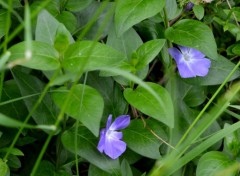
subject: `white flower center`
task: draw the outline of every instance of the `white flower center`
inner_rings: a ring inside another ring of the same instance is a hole
[[[185,53],[184,52],[183,57],[185,61],[190,61],[191,59],[191,55],[189,53]]]

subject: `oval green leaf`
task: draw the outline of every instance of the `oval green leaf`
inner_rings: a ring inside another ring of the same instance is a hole
[[[218,57],[217,51],[217,47],[214,36],[211,30],[208,26],[201,22],[196,20],[186,19],[182,20],[181,20],[165,31],[165,35],[167,39],[176,44],[194,48],[198,49],[200,51],[212,59],[217,59]]]
[[[154,39],[156,40],[152,40],[145,43],[138,48],[136,52],[138,60],[138,61],[135,67],[139,70],[145,68],[157,55],[161,50],[165,43],[165,39]]]
[[[14,65],[14,63],[30,68],[34,69],[47,71],[48,70],[55,70],[59,68],[60,67],[60,63],[58,59],[59,57],[58,52],[50,45],[46,43],[36,41],[32,41],[32,56],[30,60],[25,59],[26,46],[26,42],[21,42],[11,47],[9,50],[11,53],[11,55],[8,61]]]
[[[229,169],[228,167],[233,165],[236,162],[231,159],[227,157],[224,153],[216,151],[212,151],[205,154],[200,158],[197,168],[196,172],[196,176],[214,176],[219,174],[222,173],[225,169]],[[233,172],[231,173],[225,174],[225,176],[235,176],[235,172]]]
[[[81,70],[83,66],[85,71],[89,71],[98,70],[99,68],[106,67],[114,67],[118,66],[120,62],[126,59],[124,55],[116,50],[104,44],[98,43],[99,42],[87,41],[81,41],[73,44],[69,46],[68,50],[65,53],[64,59],[62,65],[63,63],[63,67],[70,71],[71,71],[75,72]]]
[[[65,109],[65,112],[72,117],[79,120],[96,136],[98,136],[100,125],[100,123],[102,116],[104,106],[104,102],[102,96],[94,89],[89,86],[80,84],[73,87],[73,92]],[[62,87],[58,89],[52,94],[54,102],[62,109],[68,96],[69,91],[66,87]]]
[[[122,34],[134,25],[142,21],[143,20],[153,16],[160,12],[163,8],[165,4],[165,0],[133,0],[135,1],[129,0],[121,0],[117,2],[117,5],[115,15],[115,25],[116,31],[118,36],[122,35]]]
[[[142,112],[149,116],[154,118],[159,121],[165,124],[171,128],[174,126],[174,117],[173,104],[170,96],[166,89],[157,84],[148,82],[150,83],[145,83],[154,90],[159,97],[160,101],[161,99],[161,105],[160,102],[156,100],[158,99],[155,97],[145,89],[143,87],[139,86],[138,86],[136,90],[131,90],[133,89],[128,88],[124,90],[124,96],[127,101],[133,106]]]
[[[161,139],[166,140],[167,136],[163,129],[163,125],[156,121],[152,119],[148,119],[150,120],[146,120],[147,127],[145,127],[143,121],[141,120],[132,120],[129,126],[129,127],[124,130],[123,129],[124,136],[123,134],[124,140],[127,144],[128,147],[135,152],[143,156],[154,159],[159,159],[160,155],[159,148],[162,143],[162,141],[158,139],[155,135],[159,136]]]

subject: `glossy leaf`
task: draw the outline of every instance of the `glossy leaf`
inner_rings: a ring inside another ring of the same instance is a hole
[[[9,59],[10,65],[12,62],[12,64],[16,63],[16,64],[24,66],[29,68],[41,70],[55,70],[59,68],[60,66],[60,64],[58,58],[59,56],[57,51],[50,45],[46,43],[34,41],[32,41],[32,58],[29,60],[25,59],[26,45],[26,43],[25,42],[21,42],[17,44],[12,46],[9,50],[12,53]]]
[[[51,175],[55,175],[55,167],[51,162],[47,160],[43,160],[40,164],[38,168],[38,170],[36,176],[42,176]]]
[[[226,136],[224,140],[224,152],[226,152],[230,154],[230,156],[233,156],[235,158],[239,155],[240,151],[240,145],[239,138],[240,140],[239,131],[236,131],[232,133],[231,134]],[[224,128],[226,128],[230,126],[230,124],[226,123],[224,124]]]
[[[35,36],[35,40],[38,41],[44,42],[49,44],[52,45],[54,44],[54,40],[57,29],[60,24],[48,11],[44,10],[42,10],[41,13],[39,13],[37,21]],[[74,40],[69,32],[66,29],[66,33],[68,33],[68,35],[70,43],[73,43],[74,41]]]
[[[119,86],[115,84],[113,79],[108,77],[100,77],[98,74],[98,72],[89,72],[88,75],[87,84],[94,88],[100,92],[104,100],[104,107],[103,118],[106,120],[110,113],[111,115],[112,113],[113,117],[116,117],[120,115],[128,113],[127,112],[127,107],[128,105],[126,101],[123,96],[122,92]]]
[[[114,67],[118,66],[120,62],[126,59],[124,55],[118,51],[104,44],[98,43],[99,42],[87,41],[81,41],[73,44],[69,46],[68,50],[65,53],[64,59],[62,65],[63,63],[63,67],[70,71],[74,72],[79,71],[83,66],[85,71],[91,71],[96,70],[103,67]]]
[[[172,42],[177,44],[180,45],[190,47],[197,49],[202,52],[207,56],[212,59],[216,59],[218,58],[217,51],[217,46],[215,40],[215,39],[211,30],[208,26],[201,22],[194,20],[189,19],[185,19],[179,21],[171,27],[166,30],[165,33],[166,38]]]
[[[220,55],[219,56],[217,60],[212,60],[211,62],[211,66],[208,75],[204,77],[199,77],[187,79],[184,79],[185,82],[196,85],[200,85],[204,86],[209,85],[217,85],[222,83],[235,66],[236,65],[226,58]],[[228,81],[235,80],[233,79],[239,78],[240,74],[240,72],[238,69]]]
[[[136,108],[147,115],[154,118],[159,121],[164,123],[165,124],[170,127],[173,127],[174,121],[174,117],[173,106],[171,98],[169,94],[166,89],[157,84],[148,82],[150,83],[145,83],[149,86],[158,94],[160,99],[161,99],[161,105],[156,99],[156,98],[142,87],[137,87],[137,89],[133,90],[129,88],[125,89],[124,92],[124,96],[129,103]]]
[[[184,102],[190,107],[195,107],[201,105],[206,99],[207,98],[206,93],[206,89],[203,87],[198,86],[194,86],[187,84],[186,85],[186,90],[185,94],[186,93],[184,97],[182,98],[184,98]]]
[[[78,12],[84,9],[91,4],[93,0],[83,0],[79,1],[73,0],[68,0],[66,5],[65,7],[69,10],[74,12]]]
[[[75,16],[70,12],[66,11],[61,12],[57,17],[56,15],[56,18],[59,22],[64,24],[69,31],[69,32],[73,33],[76,30],[77,26],[77,20]]]
[[[136,51],[137,59],[138,59],[136,65],[135,64],[136,69],[143,69],[145,67],[157,56],[164,45],[165,44],[165,40],[163,39],[156,39],[147,42],[140,46]]]
[[[166,2],[166,6],[167,16],[169,20],[171,20],[175,18],[181,13],[182,9],[182,7],[179,7],[176,1],[177,0],[167,0]]]
[[[204,7],[201,5],[194,5],[193,10],[194,13],[197,18],[197,19],[201,20],[204,16]]]
[[[47,4],[48,5],[44,7],[47,11],[47,13],[50,13],[53,17],[57,16],[60,12],[60,7],[61,5],[59,0],[52,0]],[[43,1],[41,0],[34,0],[31,4],[31,9],[32,13],[34,11],[36,11],[36,9],[42,6]],[[49,20],[51,20],[50,18]]]
[[[4,104],[0,106],[0,112],[5,115],[11,117],[15,117],[13,118],[20,121],[24,121],[24,119],[27,115],[28,111],[25,105],[23,100],[18,100],[20,101],[14,101],[10,103]],[[19,98],[22,96],[20,91],[14,79],[6,81],[5,82],[3,86],[3,90],[1,99],[1,103],[7,102],[12,100],[13,99]]]
[[[36,94],[42,91],[45,85],[45,84],[36,77],[29,74],[27,74],[16,69],[14,70],[13,71],[13,75],[22,95],[22,96],[33,95],[31,94]],[[51,125],[55,123],[56,118],[58,111],[57,113],[56,107],[55,107],[50,95],[48,94],[47,94],[40,103],[37,109],[34,111],[32,116],[35,121],[38,125]],[[23,100],[25,103],[29,112],[31,111],[39,97],[39,94],[38,96],[34,96]]]
[[[92,164],[90,164],[88,171],[88,176],[97,176],[95,175],[100,176],[112,176],[112,175],[100,169],[94,165]]]
[[[133,176],[133,174],[130,166],[127,160],[124,159],[121,164],[121,175],[124,176]]]
[[[196,176],[214,176],[215,174],[219,174],[229,167],[230,166],[234,164],[234,161],[227,157],[224,153],[216,151],[212,151],[205,154],[200,158],[197,168],[196,172]],[[228,176],[235,176],[235,172],[232,172],[232,173],[225,175]]]
[[[1,25],[0,30],[0,40],[5,34],[5,29],[6,31],[5,27],[6,25],[7,11],[6,10],[0,9],[0,27]]]
[[[0,160],[0,175],[3,176],[10,176],[10,172],[7,163],[6,165],[6,161],[5,163],[1,158]]]
[[[163,8],[165,4],[165,0],[133,0],[135,1],[129,0],[126,0],[122,1],[118,1],[117,4],[115,16],[115,25],[116,31],[118,36],[120,36],[126,31],[134,25],[142,21],[143,20],[153,16],[160,12]]]
[[[148,157],[154,159],[159,159],[160,157],[159,148],[162,143],[162,141],[157,138],[156,135],[160,137],[162,139],[166,141],[166,134],[163,129],[163,125],[158,122],[154,120],[146,120],[146,122],[147,126],[145,128],[143,121],[141,120],[132,120],[128,128],[127,128],[123,131],[124,135],[124,140],[127,144],[128,147],[135,152],[143,156]]]
[[[105,155],[100,153],[97,149],[97,144],[98,142],[96,138],[88,129],[83,126],[79,126],[78,129],[78,133],[76,134],[75,132],[75,126],[70,129],[65,131],[63,134],[61,138],[63,144],[65,148],[73,153],[77,153],[80,156],[88,161],[92,164],[107,172],[112,174],[117,173],[120,171],[120,166],[119,161],[118,159],[114,160],[113,160],[109,158]],[[75,152],[75,134],[76,136],[77,134],[77,149]]]
[[[83,37],[86,40],[95,40],[96,38],[96,34],[98,34],[101,39],[107,36],[108,34],[109,29],[112,23],[112,20],[108,20],[106,25],[106,19],[112,19],[113,17],[112,8],[116,8],[114,2],[105,2],[95,1],[91,0],[93,2],[84,9],[79,12],[75,13],[75,14],[77,18],[77,25],[76,36],[82,36],[78,39],[82,40]],[[93,20],[94,19],[95,19],[93,24],[90,27],[88,23]],[[81,1],[78,1],[72,0],[72,2],[81,3]],[[103,30],[100,35],[98,33],[99,29]],[[99,12],[99,14],[98,15],[95,13]],[[87,32],[85,31],[86,29],[87,27]],[[84,36],[82,35],[83,33],[84,31]],[[82,0],[85,1],[87,0]],[[104,24],[104,29],[103,27]]]
[[[136,31],[132,28],[131,28],[128,30],[122,35],[118,37],[116,33],[116,31],[114,27],[112,26],[110,29],[107,40],[107,42],[106,44],[110,46],[124,54],[126,57],[127,55],[128,60],[130,60],[133,52],[134,51],[143,44],[142,40]]]
[[[100,123],[102,116],[104,106],[104,102],[102,96],[94,89],[89,86],[85,85],[86,86],[79,84],[72,88],[73,92],[65,109],[65,112],[73,118],[80,120],[96,137],[99,133]],[[58,107],[63,108],[65,102],[67,98],[69,91],[66,87],[62,87],[60,88],[59,88],[52,94],[54,102],[56,103]]]

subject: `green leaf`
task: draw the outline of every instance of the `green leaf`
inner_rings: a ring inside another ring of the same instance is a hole
[[[100,92],[104,100],[104,108],[103,117],[106,121],[109,114],[111,114],[115,117],[120,116],[118,115],[126,114],[127,109],[128,105],[123,96],[120,86],[119,86],[113,82],[115,81],[110,77],[100,77],[98,74],[98,72],[89,72],[88,75],[87,84],[94,88]]]
[[[171,98],[169,94],[166,89],[157,84],[148,82],[150,83],[145,83],[149,86],[158,94],[160,99],[161,99],[161,104],[158,102],[156,98],[142,87],[138,86],[136,90],[131,90],[133,89],[128,88],[124,90],[124,96],[129,103],[136,108],[147,115],[154,118],[172,128],[174,123],[174,117],[173,106]]]
[[[57,0],[55,0],[49,1],[49,2],[45,7],[42,7],[42,1],[43,2],[42,0],[34,0],[31,4],[31,9],[32,13],[34,11],[40,7],[41,7],[43,8],[40,9],[46,9],[48,14],[49,12],[53,18],[54,17],[58,15],[58,14],[62,12],[60,12],[61,1]]]
[[[184,81],[190,84],[206,86],[207,85],[217,85],[222,83],[235,66],[236,65],[226,58],[220,55],[219,56],[217,60],[212,60],[211,62],[211,66],[208,75],[204,77],[198,77],[186,79],[184,79]],[[228,81],[231,81],[237,78],[239,78],[240,74],[240,72],[238,69]]]
[[[17,148],[12,148],[10,152],[10,154],[17,156],[24,156],[24,153],[22,151]],[[0,151],[0,153],[7,153],[9,149],[10,148],[1,148]]]
[[[145,128],[143,121],[141,120],[132,120],[129,126],[129,127],[124,130],[123,131],[123,139],[127,144],[128,147],[135,152],[143,156],[148,157],[154,159],[159,159],[160,157],[159,148],[162,143],[162,141],[158,139],[155,135],[159,136],[161,139],[166,140],[166,134],[163,129],[163,125],[156,121],[151,119],[147,120],[146,121],[147,126]]]
[[[56,32],[54,42],[54,47],[60,54],[61,55],[65,52],[68,47],[70,42],[68,37],[65,31],[66,31],[66,30],[65,26],[61,24],[61,26],[60,24]]]
[[[221,173],[230,166],[234,164],[236,162],[231,159],[227,157],[224,153],[216,151],[212,151],[203,155],[199,160],[196,172],[196,176],[214,176],[216,173],[217,175]],[[225,173],[225,176],[235,176],[235,172],[232,172],[228,174]]]
[[[107,42],[106,44],[110,46],[124,54],[127,57],[129,61],[133,52],[134,51],[143,44],[142,40],[136,31],[132,28],[131,28],[128,30],[122,35],[118,37],[116,33],[116,31],[114,27],[112,26],[110,29],[107,40]]]
[[[167,16],[169,20],[169,21],[177,17],[182,11],[182,7],[180,8],[177,3],[176,0],[167,0],[166,2],[166,6]]]
[[[237,45],[234,45],[233,49],[232,47],[232,52],[237,55],[240,56],[240,44],[235,44]]]
[[[7,163],[6,165],[6,161],[5,163],[1,158],[0,160],[0,175],[3,176],[10,176],[10,172]]]
[[[6,23],[7,15],[7,11],[2,9],[0,9],[0,27],[1,25],[0,30],[0,39],[4,36],[6,31],[5,27],[7,22]]]
[[[16,69],[12,70],[14,78],[19,88],[22,95],[23,96],[25,96],[40,93],[44,88],[45,84],[37,78],[29,74],[20,71]],[[32,116],[35,121],[38,125],[50,125],[55,124],[55,122],[57,115],[58,111],[56,110],[56,106],[54,106],[52,99],[49,94],[46,94],[42,101],[40,103],[37,109],[34,111]],[[26,99],[24,99],[24,101],[26,105],[29,112],[31,111],[39,97],[39,95],[37,96],[33,96]]]
[[[239,130],[237,131],[236,131],[226,136],[224,140],[224,152],[230,153],[231,157],[232,155],[234,159],[235,158],[239,155],[240,151],[240,143],[239,138],[240,138],[239,134]],[[226,128],[230,126],[230,124],[226,123],[224,124],[224,128]]]
[[[83,0],[79,1],[73,0],[68,0],[66,6],[65,5],[66,9],[67,9],[74,12],[78,12],[84,9],[89,6],[92,2],[94,0]]]
[[[144,68],[157,56],[164,45],[165,44],[165,40],[163,39],[156,39],[147,42],[140,46],[136,51],[137,58],[138,60],[136,66],[135,64],[136,69],[138,69],[139,70]]]
[[[114,67],[118,66],[120,62],[126,59],[124,55],[118,51],[104,44],[98,43],[99,42],[87,41],[81,41],[73,44],[69,46],[65,54],[63,62],[63,67],[70,71],[74,72],[79,71],[83,66],[85,71],[91,71],[96,70],[103,67]]]
[[[165,0],[125,0],[123,1],[118,1],[117,4],[115,15],[115,25],[116,31],[118,36],[120,36],[126,31],[134,25],[142,21],[143,20],[153,16],[160,12],[163,8],[165,4]]]
[[[35,35],[35,40],[38,41],[44,42],[49,44],[52,45],[54,44],[54,40],[56,32],[60,24],[48,11],[44,10],[42,10],[39,14],[38,16]],[[73,44],[74,40],[71,35],[69,31],[66,30],[66,33],[68,33],[68,37],[71,44],[72,42]]]
[[[15,101],[11,101],[13,100],[21,97],[21,94],[19,89],[14,79],[11,80],[5,81],[3,87],[2,95],[1,99],[1,103],[8,102],[10,103],[8,103],[0,106],[0,111],[1,113],[7,115],[5,116],[13,117],[17,120],[22,121],[24,121],[24,119],[27,115],[28,111],[23,101],[24,100]]]
[[[211,29],[208,26],[201,22],[194,20],[189,19],[185,19],[179,21],[171,27],[166,30],[165,33],[166,38],[172,42],[177,44],[180,45],[195,48],[202,52],[206,55],[212,59],[216,59],[218,58],[217,51],[217,47],[214,36]]]
[[[114,160],[111,159],[105,155],[100,153],[97,149],[97,142],[98,142],[96,138],[88,129],[83,126],[79,126],[77,134],[76,134],[75,126],[70,129],[64,132],[61,138],[63,144],[65,148],[73,153],[77,153],[80,156],[88,161],[92,164],[105,171],[112,174],[117,173],[120,171],[120,166],[119,161],[118,159]],[[75,150],[75,136],[77,135],[77,150]]]
[[[76,30],[77,26],[77,20],[75,16],[70,12],[66,11],[62,11],[57,17],[56,15],[56,19],[60,22],[64,24],[69,31],[69,32],[73,33]]]
[[[88,176],[112,176],[112,175],[100,169],[92,164],[90,164],[88,171]]]
[[[55,167],[50,161],[44,160],[42,161],[41,162],[36,173],[36,176],[42,176],[51,175],[55,175]]]
[[[113,17],[112,8],[115,8],[115,2],[111,2],[107,1],[103,2],[96,1],[94,0],[88,7],[80,12],[74,13],[76,15],[77,19],[77,28],[78,28],[75,35],[78,36],[82,36],[78,39],[82,40],[82,37],[87,40],[95,40],[96,38],[96,34],[101,35],[97,37],[102,39],[106,37],[108,34],[109,29],[112,23],[112,20],[105,21],[107,20],[105,19],[112,19]],[[104,30],[99,34],[99,29]],[[82,2],[80,1],[74,1],[77,2]],[[81,35],[84,33],[84,36]],[[93,24],[90,23],[94,22],[93,23]],[[104,24],[104,29],[103,27]]]
[[[190,107],[195,107],[200,105],[205,101],[207,97],[206,95],[206,91],[205,87],[201,86],[194,86],[187,84],[186,85],[186,89],[185,96],[183,98],[185,103]]]
[[[133,174],[130,166],[127,160],[125,159],[124,158],[121,164],[121,176],[133,176]]]
[[[65,112],[72,117],[79,120],[96,136],[98,136],[100,125],[100,123],[102,116],[104,106],[104,102],[102,96],[94,89],[89,86],[85,85],[80,85],[80,84],[73,87],[73,92],[65,109]],[[68,96],[69,91],[66,87],[63,87],[59,88],[52,94],[54,102],[61,108],[63,108],[64,103]]]
[[[204,7],[201,5],[194,5],[193,10],[194,13],[198,20],[201,20],[204,16]]]
[[[55,70],[59,68],[60,64],[58,58],[59,56],[57,51],[50,45],[46,43],[36,41],[32,41],[32,58],[28,60],[25,57],[26,47],[26,42],[22,42],[18,43],[17,44],[12,46],[9,50],[11,53],[11,55],[9,59],[10,63],[9,64],[15,65],[15,64],[24,66],[29,68],[41,70]]]

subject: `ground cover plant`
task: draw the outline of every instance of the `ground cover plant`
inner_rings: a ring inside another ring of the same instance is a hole
[[[240,54],[240,0],[81,0],[0,0],[0,134],[0,176],[53,176],[69,176],[73,175],[90,176],[171,176],[213,176],[217,175],[232,176],[239,175],[240,167],[239,159],[240,155],[240,80],[239,58]]]

